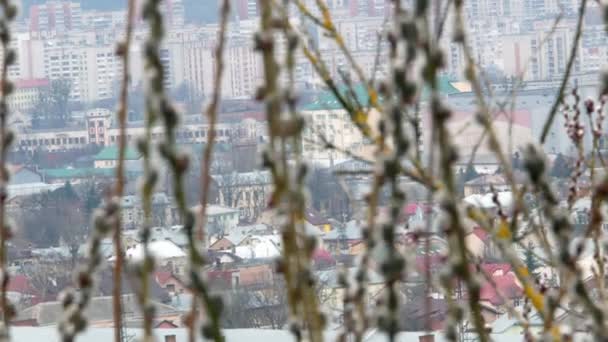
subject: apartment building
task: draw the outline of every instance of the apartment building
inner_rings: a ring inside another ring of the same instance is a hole
[[[14,91],[8,99],[9,108],[13,111],[27,111],[33,108],[36,104],[39,98],[40,91],[49,87],[50,82],[46,79],[32,79],[28,80],[18,80],[14,81],[15,89]]]
[[[82,28],[82,12],[80,2],[60,1],[48,1],[41,4],[35,4],[30,6],[29,15],[29,30],[33,32],[47,31],[66,32],[72,30],[78,30]]]
[[[523,75],[524,81],[535,80],[548,80],[560,78],[565,70],[570,53],[573,40],[574,33],[571,27],[567,25],[557,27],[551,32],[546,23],[539,23],[532,32],[510,35],[505,35],[499,38],[503,43],[502,58],[501,58],[506,76],[516,76]],[[572,72],[576,74],[581,72],[581,49],[578,49],[578,55],[575,61]]]
[[[347,151],[361,157],[371,157],[371,145],[352,122],[347,111],[339,108],[337,103],[324,109],[325,105],[318,106],[314,105],[310,106],[310,110],[305,110],[301,112],[307,123],[303,133],[303,139],[302,152],[305,159],[310,161],[314,164],[329,166],[342,161],[349,159],[350,157],[339,151]],[[372,109],[368,114],[368,123],[373,126],[372,122],[378,121],[378,113]],[[325,148],[326,141],[337,147],[335,150]]]
[[[98,100],[112,98],[115,94],[117,82],[121,73],[121,63],[115,54],[115,49],[114,45],[92,44],[56,39],[44,41],[43,50],[44,76],[51,80],[61,79],[70,81],[71,87],[70,99],[74,101],[91,102]]]

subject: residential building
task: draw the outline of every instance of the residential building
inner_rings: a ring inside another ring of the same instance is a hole
[[[534,23],[532,31],[518,34],[508,34],[497,37],[502,43],[502,60],[505,76],[522,77],[524,81],[533,80],[544,80],[560,78],[565,70],[569,57],[574,36],[571,24],[562,21],[557,27],[553,27],[553,21],[539,21]],[[572,74],[581,73],[581,49],[578,49],[578,54],[573,67]]]
[[[30,79],[28,80],[23,79],[14,81],[15,89],[13,93],[8,98],[9,110],[16,111],[27,112],[37,105],[41,91],[48,89],[50,82],[46,79]]]
[[[154,237],[155,240],[163,240],[167,238],[177,244],[181,245],[179,240],[175,241],[174,236],[179,236],[179,232],[173,232],[166,236],[162,234],[164,227],[171,227],[179,222],[174,219],[172,209],[170,197],[163,193],[156,193],[152,195],[152,211],[151,224],[158,228],[154,228],[154,234],[159,235]],[[135,229],[144,223],[144,215],[142,202],[140,196],[130,195],[122,197],[121,206],[122,204],[121,219],[123,224],[126,229]],[[139,241],[139,239],[134,240]]]
[[[29,30],[34,32],[47,31],[66,32],[72,30],[78,30],[82,28],[82,12],[80,2],[62,1],[49,0],[41,4],[34,4],[30,6],[29,12]]]

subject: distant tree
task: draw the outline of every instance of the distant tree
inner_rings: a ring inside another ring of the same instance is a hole
[[[570,176],[572,172],[572,169],[564,155],[560,153],[561,154],[558,154],[553,164],[553,166],[551,170],[551,176],[558,178],[566,178]]]
[[[263,328],[280,329],[284,328],[287,323],[289,316],[287,304],[287,293],[284,280],[278,277],[265,283],[252,286],[239,287],[233,290],[228,295],[223,316],[223,326],[226,328]]]
[[[94,182],[91,182],[87,187],[86,191],[84,195],[84,205],[85,217],[89,218],[92,214],[95,209],[99,207],[102,199],[101,196],[101,192]]]
[[[317,210],[331,217],[337,217],[342,218],[342,216],[345,212],[349,218],[351,213],[349,203],[349,199],[347,194],[341,185],[337,176],[329,170],[319,169],[314,169],[311,173],[307,181],[307,186],[311,196],[311,205]]]
[[[527,248],[525,249],[524,254],[524,262],[529,271],[530,274],[535,274],[536,270],[541,266],[541,264],[538,259],[534,253],[532,243],[529,243]]]
[[[69,182],[62,187],[53,191],[28,197],[22,204],[21,224],[23,231],[24,238],[37,246],[44,247],[63,245],[68,248],[73,263],[75,263],[80,245],[86,240],[88,233],[87,217],[82,202]]]
[[[71,81],[64,79],[52,80],[48,87],[40,90],[36,104],[32,113],[32,123],[34,127],[64,127],[69,119],[70,117],[69,97],[71,90]]]
[[[518,151],[515,151],[512,157],[512,166],[514,170],[520,170],[523,168],[523,164],[522,166],[520,155]]]
[[[29,265],[23,270],[26,273],[31,285],[36,291],[39,296],[38,300],[45,301],[51,301],[56,300],[58,294],[63,290],[64,286],[70,282],[73,269],[72,265],[67,263],[52,259],[47,260],[41,260],[40,262]],[[25,298],[30,300],[28,307],[37,303],[31,303],[31,298]],[[22,304],[28,304],[27,302]]]

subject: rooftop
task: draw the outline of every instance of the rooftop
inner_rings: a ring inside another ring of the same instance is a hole
[[[47,178],[57,178],[61,179],[70,178],[85,178],[95,176],[103,176],[108,177],[113,176],[114,170],[107,168],[58,168],[54,169],[43,169],[39,171]]]
[[[118,160],[119,150],[117,146],[107,146],[94,156],[94,160]],[[137,160],[141,158],[141,154],[130,148],[125,149],[125,160]]]
[[[319,93],[314,101],[303,108],[305,110],[336,110],[343,109],[342,105],[335,96],[333,92],[329,90]],[[351,103],[358,103],[365,107],[369,107],[369,95],[365,85],[359,84],[352,87],[352,93],[347,86],[339,86],[338,90],[347,101]],[[441,94],[449,95],[461,92],[458,88],[454,87],[447,77],[440,77],[438,79],[438,87]],[[422,97],[428,97],[429,92],[426,88],[422,92]]]

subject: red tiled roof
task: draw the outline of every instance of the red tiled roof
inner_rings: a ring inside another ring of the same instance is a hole
[[[169,280],[173,277],[172,273],[171,272],[163,271],[157,271],[156,273],[155,271],[154,277],[157,283],[161,286],[162,286]]]
[[[428,268],[433,269],[445,263],[446,256],[435,254],[428,256],[417,256],[415,260],[415,264],[417,272],[425,272]]]
[[[16,292],[24,294],[34,294],[35,290],[31,287],[30,280],[24,275],[15,275],[10,277],[9,283],[6,291],[12,292]]]
[[[429,213],[432,209],[431,205],[416,203],[409,203],[411,204],[407,204],[404,208],[404,213],[407,215],[414,215],[419,207],[421,207],[424,212],[425,213]]]
[[[479,227],[475,227],[473,230],[473,234],[477,236],[480,240],[485,242],[489,237],[489,233],[485,230]]]
[[[486,264],[481,264],[480,266],[483,271],[483,272],[489,276],[494,276],[498,271],[502,271],[502,275],[505,275],[511,271],[512,269],[511,265],[506,263],[490,263]]]
[[[504,275],[491,277],[494,284],[488,282],[484,283],[480,290],[480,299],[483,300],[488,301],[494,305],[499,305],[504,304],[504,299],[512,299],[520,297],[523,295],[523,291],[516,281],[516,277],[512,272]]]
[[[335,259],[333,257],[330,252],[325,249],[321,248],[318,248],[313,252],[312,259],[316,262],[335,263]]]

